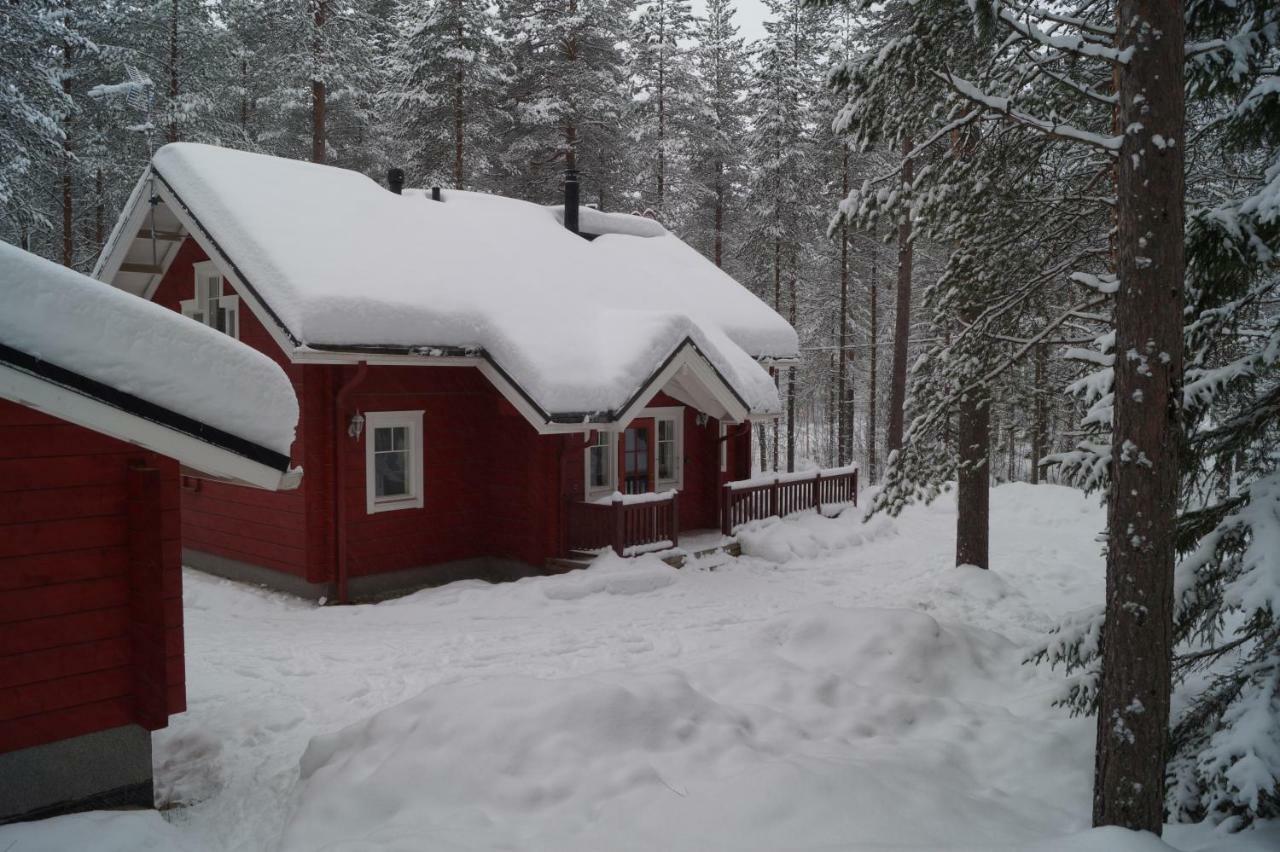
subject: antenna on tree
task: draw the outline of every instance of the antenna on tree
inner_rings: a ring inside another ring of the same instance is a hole
[[[151,78],[134,65],[125,64],[126,80],[114,85],[96,87],[88,93],[95,98],[122,96],[126,108],[141,114],[143,120],[140,124],[128,125],[124,129],[143,133],[146,142],[148,169],[154,152],[152,112],[155,100],[155,86]],[[155,196],[154,174],[149,178],[150,228],[152,247],[152,264],[158,266],[158,251],[155,220],[155,207],[159,199]]]

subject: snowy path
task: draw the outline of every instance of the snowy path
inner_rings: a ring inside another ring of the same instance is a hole
[[[854,517],[794,519],[745,536],[743,558],[718,557],[676,572],[653,560],[600,565],[588,571],[497,586],[463,582],[380,605],[322,609],[192,572],[185,574],[189,709],[156,737],[158,792],[181,806],[168,811],[174,840],[193,850],[733,849],[1034,848],[1087,827],[1093,727],[1048,706],[1061,677],[1018,662],[1058,617],[1101,598],[1104,578],[1095,536],[1103,521],[1095,500],[1055,486],[1013,485],[993,491],[993,572],[952,568],[954,509],[950,499],[863,527]],[[1087,834],[1070,842],[1070,849],[1165,848],[1151,841]],[[1182,831],[1184,848],[1207,848],[1212,835]]]

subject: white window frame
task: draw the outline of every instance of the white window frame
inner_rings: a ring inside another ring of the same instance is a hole
[[[719,469],[722,474],[728,472],[728,455],[727,451],[728,447],[728,431],[726,423],[721,419],[718,423]]]
[[[660,491],[684,490],[684,458],[685,454],[684,415],[685,409],[681,406],[665,406],[643,409],[636,414],[634,419],[650,418],[654,420],[654,465],[658,467],[658,421],[667,420],[674,422],[674,431],[676,478],[662,479],[657,477],[658,472],[655,468],[655,490]],[[584,492],[587,500],[597,499],[617,491],[617,443],[622,431],[612,431],[600,430],[602,434],[608,434],[610,441],[610,450],[607,454],[609,471],[606,486],[593,488],[591,484],[590,457],[590,442],[584,446]]]
[[[655,489],[660,492],[674,489],[683,491],[684,483],[684,457],[685,453],[684,428],[684,408],[675,406],[645,409],[637,416],[652,418],[655,424],[654,431],[654,441]],[[664,479],[660,477],[661,468],[659,458],[661,421],[668,421],[673,423],[675,458],[675,476]]]
[[[217,329],[207,308],[210,302],[216,299],[219,307],[227,312],[231,330],[223,332],[235,339],[239,339],[240,324],[238,295],[224,293],[227,287],[225,278],[211,260],[193,263],[193,298],[181,301],[179,305],[182,314],[212,328]],[[210,298],[207,281],[216,275],[220,283],[218,296]]]
[[[602,429],[597,431],[597,439],[606,437],[608,441],[605,455],[606,471],[605,484],[601,486],[593,486],[591,479],[591,449],[595,442],[587,442],[584,448],[584,491],[587,499],[597,498],[611,494],[616,490],[617,444],[616,433]]]
[[[366,468],[366,508],[368,514],[399,510],[423,508],[424,502],[423,410],[410,411],[376,411],[364,412],[365,422],[364,432]],[[407,427],[408,433],[406,443],[410,453],[406,471],[409,481],[409,495],[381,499],[375,498],[375,444],[374,435],[377,428]]]

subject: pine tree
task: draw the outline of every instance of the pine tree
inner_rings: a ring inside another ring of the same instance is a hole
[[[504,48],[496,36],[496,22],[484,0],[434,0],[429,3],[413,0],[401,3],[397,11],[399,37],[390,57],[390,90],[385,98],[394,117],[392,129],[396,139],[400,162],[421,181],[463,188],[488,186],[497,168],[500,141],[512,123],[501,107],[502,90],[506,83]]]
[[[705,17],[698,21],[692,50],[698,107],[696,126],[692,128],[690,173],[695,209],[683,228],[683,237],[719,265],[724,267],[726,244],[735,228],[733,217],[739,211],[741,187],[746,181],[746,120],[745,93],[748,77],[747,52],[734,20],[735,10],[730,0],[709,0]]]
[[[642,9],[633,29],[631,75],[634,82],[631,122],[640,166],[638,183],[642,206],[670,225],[676,205],[673,198],[685,188],[685,143],[693,136],[694,81],[690,60],[688,43],[693,33],[693,17],[688,0],[651,0]]]
[[[560,0],[537,4],[508,0],[499,5],[500,31],[511,52],[512,70],[506,105],[516,118],[502,151],[503,185],[509,194],[545,202],[561,200],[563,169],[572,168],[581,171],[585,202],[595,201],[603,207],[624,206],[629,188],[617,165],[626,161],[627,142],[624,126],[628,89],[626,60],[620,49],[633,5],[630,0]]]
[[[61,59],[54,46],[69,44],[86,50],[89,46],[77,29],[69,9],[54,0],[33,0],[25,3],[8,4],[0,17],[0,108],[0,205],[5,210],[6,230],[13,235],[29,234],[38,215],[31,208],[19,186],[41,163],[59,157],[65,131],[63,125],[74,107],[61,82]]]
[[[381,60],[384,22],[370,11],[376,6],[371,0],[337,3],[332,0],[262,0],[257,4],[240,4],[237,9],[252,18],[235,23],[237,30],[250,33],[252,49],[269,84],[257,103],[259,126],[256,141],[266,151],[281,156],[306,159],[370,171],[385,158],[382,146],[370,130],[377,124],[376,97],[385,88],[381,77],[387,64]]]
[[[1274,63],[1280,46],[1280,9],[1265,3],[1224,4],[1200,0],[1187,4],[1189,113],[1202,128],[1188,153],[1200,165],[1189,187],[1185,416],[1188,429],[1184,510],[1178,523],[1177,546],[1184,557],[1177,570],[1174,636],[1180,647],[1174,670],[1188,694],[1173,729],[1168,808],[1178,819],[1229,819],[1234,827],[1280,815],[1280,599],[1280,474],[1274,450],[1280,443],[1280,279],[1275,262],[1280,249],[1280,80]]]
[[[821,219],[809,201],[809,188],[822,183],[816,140],[817,110],[829,48],[829,14],[808,7],[800,0],[771,0],[766,4],[775,18],[765,24],[767,34],[761,46],[751,90],[753,135],[750,155],[754,178],[749,197],[752,256],[760,294],[780,313],[798,326],[800,289],[808,274],[812,244],[821,237]],[[786,395],[787,470],[795,468],[796,434],[796,371],[788,368]],[[772,444],[774,470],[779,468],[781,430],[775,425]]]

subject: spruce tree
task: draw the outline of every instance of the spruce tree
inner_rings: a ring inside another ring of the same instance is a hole
[[[401,3],[397,11],[397,37],[389,59],[389,90],[383,99],[392,115],[390,128],[395,137],[399,163],[422,183],[467,188],[488,186],[497,168],[500,141],[513,124],[501,107],[502,91],[507,82],[503,46],[496,37],[496,22],[484,0],[411,0]]]
[[[725,266],[728,245],[737,229],[735,218],[740,211],[742,188],[746,181],[746,133],[747,111],[744,98],[749,74],[746,47],[734,20],[735,10],[730,0],[708,0],[705,17],[697,22],[692,56],[696,88],[697,117],[690,129],[690,184],[694,209],[681,230],[684,237],[719,266]]]
[[[618,164],[626,161],[627,142],[624,124],[629,89],[626,58],[620,49],[633,6],[632,0],[563,0],[537,4],[506,0],[499,5],[500,30],[511,52],[512,69],[505,107],[516,119],[505,139],[501,159],[503,171],[502,184],[509,194],[546,203],[562,199],[563,170],[570,167],[580,171],[584,202],[596,202],[607,208],[631,208],[628,182],[620,178]]]
[[[694,21],[688,0],[652,0],[642,8],[633,28],[631,75],[635,87],[630,120],[639,166],[637,181],[641,205],[662,221],[672,224],[678,219],[679,202],[687,189],[687,142],[694,135],[692,124],[695,103],[694,82],[689,53]]]

